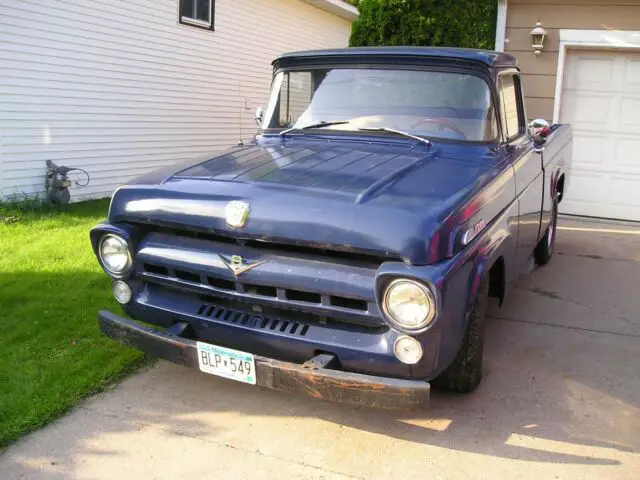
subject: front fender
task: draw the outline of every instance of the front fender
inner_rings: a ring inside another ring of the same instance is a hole
[[[138,245],[145,233],[144,229],[138,226],[129,224],[111,224],[107,222],[101,222],[92,228],[89,233],[90,240],[93,251],[96,258],[101,265],[98,251],[100,240],[105,234],[114,234],[123,237],[127,242],[131,249],[131,254],[134,261]],[[123,276],[117,278],[128,278],[133,274],[133,270]],[[112,276],[107,270],[104,270],[107,275]]]
[[[379,305],[386,285],[391,279],[399,277],[409,277],[426,283],[433,287],[436,293],[438,308],[438,316],[430,326],[423,332],[414,336],[422,343],[424,349],[438,349],[432,364],[419,364],[411,367],[412,376],[431,380],[444,371],[454,360],[459,350],[467,326],[468,314],[477,295],[481,283],[496,262],[501,261],[503,266],[501,291],[503,297],[506,292],[506,287],[515,277],[517,234],[517,203],[513,202],[477,237],[464,249],[448,260],[437,264],[422,266],[413,266],[397,262],[384,263],[376,274],[376,295]]]

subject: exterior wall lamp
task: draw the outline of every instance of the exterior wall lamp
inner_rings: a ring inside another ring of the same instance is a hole
[[[532,47],[534,50],[535,55],[540,55],[544,47],[544,42],[547,32],[542,26],[542,22],[538,21],[535,27],[531,32],[532,43]]]

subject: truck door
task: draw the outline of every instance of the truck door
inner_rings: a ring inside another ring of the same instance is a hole
[[[500,74],[498,85],[500,96],[502,123],[508,151],[510,155],[516,182],[516,194],[519,207],[518,225],[517,260],[521,272],[526,266],[531,254],[537,243],[539,236],[544,179],[541,163],[540,156],[533,151],[533,146],[527,132],[525,112],[519,75],[516,70],[510,70]]]

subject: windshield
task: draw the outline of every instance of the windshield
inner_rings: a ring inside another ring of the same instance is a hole
[[[271,95],[262,125],[263,129],[303,128],[309,125],[327,122],[349,122],[326,126],[326,129],[345,131],[372,128],[389,128],[429,138],[444,138],[477,142],[492,141],[497,137],[497,127],[488,84],[480,77],[464,73],[365,68],[334,68],[279,72],[275,77]]]

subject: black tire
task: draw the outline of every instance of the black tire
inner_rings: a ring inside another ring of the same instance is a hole
[[[468,314],[468,325],[459,351],[453,363],[438,377],[432,382],[434,386],[443,390],[466,393],[475,390],[482,380],[483,370],[483,352],[485,329],[485,323],[489,289],[489,284],[487,278],[481,282],[477,296],[471,309]]]
[[[554,252],[557,230],[558,202],[557,194],[553,201],[551,220],[549,225],[543,237],[539,242],[534,251],[534,257],[537,264],[541,266],[546,265],[551,259]]]

